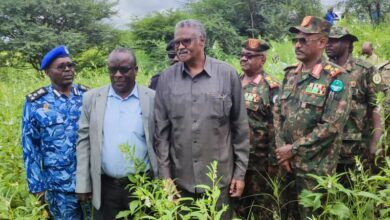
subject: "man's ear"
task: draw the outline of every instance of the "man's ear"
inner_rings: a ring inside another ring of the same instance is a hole
[[[206,40],[202,35],[200,38],[199,36],[199,41],[202,46],[204,47],[206,42]]]
[[[264,53],[264,55],[260,57],[262,57],[262,64],[264,65],[266,63],[267,57]]]
[[[321,49],[325,49],[327,45],[328,41],[328,38],[326,37],[321,37],[319,40],[319,48]]]

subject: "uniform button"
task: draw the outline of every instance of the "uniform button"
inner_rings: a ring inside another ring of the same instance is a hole
[[[197,160],[195,158],[194,162],[197,163]]]
[[[198,120],[193,120],[193,123],[196,123],[197,121]]]
[[[194,139],[193,143],[197,143],[196,139],[195,141]]]
[[[196,102],[198,100],[194,99],[193,102]]]

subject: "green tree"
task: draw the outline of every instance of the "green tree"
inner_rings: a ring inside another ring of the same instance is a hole
[[[44,54],[56,45],[64,44],[69,48],[72,54],[76,54],[92,46],[101,45],[115,44],[116,40],[115,32],[107,25],[101,22],[103,19],[108,18],[115,13],[112,8],[116,3],[109,2],[105,0],[98,1],[94,0],[24,0],[0,0],[0,40],[0,48],[3,50],[18,52],[24,57],[25,61],[31,64],[35,69],[39,69],[39,64]]]
[[[145,50],[146,53],[151,54],[153,58],[157,58],[154,53],[161,41],[168,42],[174,37],[174,29],[177,22],[184,19],[189,18],[188,14],[181,10],[167,10],[169,11],[155,13],[143,18],[135,18],[135,20],[131,22],[130,27],[132,34],[133,43],[132,47]]]
[[[377,23],[385,21],[385,16],[389,15],[390,7],[390,1],[386,0],[343,0],[338,4],[343,6],[346,10],[345,9],[345,14],[350,14],[357,17],[362,18],[369,18],[370,22],[373,24],[377,24]]]

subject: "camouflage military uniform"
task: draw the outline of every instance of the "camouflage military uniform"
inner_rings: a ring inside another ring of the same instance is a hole
[[[279,96],[279,101],[276,106],[274,117],[274,124],[276,132],[276,147],[281,147],[287,144],[292,144],[292,150],[293,156],[290,160],[293,171],[297,193],[300,193],[303,189],[314,190],[316,183],[313,179],[307,176],[307,174],[323,175],[331,175],[335,173],[336,165],[339,157],[340,145],[340,131],[342,131],[349,115],[351,94],[349,76],[334,64],[326,61],[314,66],[312,72],[301,72],[302,64],[292,66],[285,69],[285,75]],[[311,212],[300,210],[302,219]]]
[[[358,156],[365,159],[368,154],[368,147],[371,131],[368,121],[372,120],[369,117],[376,105],[376,92],[380,91],[379,85],[382,81],[375,81],[373,77],[378,77],[376,72],[374,66],[362,60],[356,58],[350,57],[347,62],[343,67],[347,72],[351,80],[350,85],[352,91],[351,112],[348,120],[344,128],[344,131],[342,137],[342,143],[338,168],[338,172],[344,172],[348,170],[347,168],[354,170],[354,163],[355,165],[354,157]]]
[[[390,143],[390,130],[387,130],[389,128],[390,124],[390,117],[388,117],[390,113],[390,61],[388,61],[378,66],[378,73],[381,74],[382,79],[384,88],[385,98],[385,106],[384,116],[386,120],[385,121],[385,129],[386,127],[387,133],[387,145],[389,145]],[[387,152],[387,156],[389,156],[390,155],[390,151],[388,150]]]
[[[251,82],[243,88],[244,90],[245,101],[250,129],[250,151],[248,167],[245,177],[245,182],[246,184],[240,203],[237,208],[237,214],[244,218],[248,217],[249,213],[256,219],[272,219],[272,213],[264,208],[272,209],[272,206],[275,202],[266,195],[263,194],[268,194],[272,195],[272,190],[267,181],[268,175],[267,171],[269,154],[271,147],[274,143],[274,130],[273,126],[272,113],[271,109],[278,93],[279,85],[271,76],[261,73]]]
[[[27,181],[30,192],[35,193],[46,191],[45,196],[49,205],[50,213],[54,219],[81,219],[81,209],[75,194],[76,151],[76,147],[78,124],[82,102],[82,96],[86,89],[85,87],[78,85],[73,85],[69,98],[62,94],[51,86],[43,87],[28,95],[24,105],[22,125],[22,144],[24,163],[27,175]]]

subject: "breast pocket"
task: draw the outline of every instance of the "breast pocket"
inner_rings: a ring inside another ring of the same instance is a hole
[[[41,130],[41,138],[44,142],[49,143],[48,146],[62,145],[66,139],[66,119],[63,115],[58,113],[53,113],[55,114],[51,114],[45,115],[46,116],[40,118]]]
[[[205,106],[208,110],[208,114],[210,118],[218,118],[218,119],[222,118],[226,118],[230,116],[230,112],[232,105],[232,101],[230,96],[229,95],[214,93],[207,93],[205,94],[206,106]]]
[[[318,122],[319,121],[322,115],[324,109],[325,101],[325,96],[316,95],[312,94],[303,94],[300,99],[301,108],[306,109],[304,110],[310,118],[310,116],[315,116],[315,118]]]

